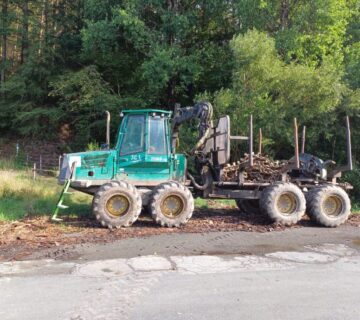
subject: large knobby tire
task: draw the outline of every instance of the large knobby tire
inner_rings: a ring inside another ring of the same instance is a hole
[[[259,214],[261,213],[259,200],[257,199],[237,199],[236,201],[237,207],[238,205],[239,210],[249,215],[254,214]]]
[[[265,213],[274,221],[280,223],[284,225],[291,225],[296,223],[302,218],[305,213],[306,207],[306,201],[304,196],[301,190],[295,185],[291,183],[277,183],[266,188],[262,193],[260,201],[260,206],[261,210]]]
[[[162,226],[171,227],[178,227],[186,223],[191,218],[194,208],[194,200],[192,195],[188,188],[176,182],[168,182],[160,185],[154,189],[149,206],[152,217],[154,221]]]
[[[324,226],[329,227],[336,227],[345,222],[348,218],[351,212],[351,203],[348,194],[341,188],[337,186],[331,185],[316,187],[308,192],[307,199],[307,210],[308,214],[312,220]]]
[[[106,226],[111,229],[112,228],[128,227],[134,223],[138,218],[141,212],[142,206],[141,196],[140,195],[135,187],[127,182],[123,181],[112,181],[101,186],[93,198],[93,212],[96,218],[101,224],[102,226]]]

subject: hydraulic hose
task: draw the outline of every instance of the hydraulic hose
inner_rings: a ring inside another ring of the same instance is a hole
[[[209,187],[211,183],[211,179],[209,179],[208,175],[205,175],[205,183],[202,185],[198,184],[193,176],[188,172],[187,175],[188,177],[191,181],[194,187],[199,190],[205,190]]]

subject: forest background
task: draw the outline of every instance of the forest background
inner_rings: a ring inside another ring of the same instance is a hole
[[[80,151],[90,143],[100,143],[104,141],[105,124],[103,110],[112,112],[112,138],[115,136],[120,119],[117,115],[121,109],[154,107],[172,110],[176,102],[189,106],[204,98],[214,105],[216,115],[230,114],[233,133],[246,133],[249,114],[253,114],[255,130],[262,128],[265,152],[276,158],[288,158],[293,154],[292,119],[296,116],[300,126],[307,126],[307,151],[325,159],[334,159],[339,163],[346,163],[344,117],[349,114],[352,130],[354,164],[358,167],[360,160],[360,81],[360,0],[355,0],[107,0],[0,0],[0,41],[1,47],[0,80],[0,142],[25,138],[42,141],[62,141],[67,150]],[[356,169],[345,178],[356,186],[354,196],[360,199],[360,170]],[[183,146],[190,146],[196,133],[183,135]]]

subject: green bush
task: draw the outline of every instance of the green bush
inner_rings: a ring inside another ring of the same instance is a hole
[[[343,180],[350,183],[354,188],[350,193],[350,195],[353,201],[353,206],[358,207],[360,206],[360,169],[358,168],[357,168],[352,171],[346,173]]]

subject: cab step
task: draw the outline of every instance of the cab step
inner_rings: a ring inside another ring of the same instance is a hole
[[[58,218],[58,213],[60,209],[67,209],[70,207],[68,206],[63,204],[63,202],[66,194],[67,195],[71,195],[74,193],[68,191],[69,187],[70,187],[71,181],[75,167],[73,163],[73,165],[71,169],[70,176],[66,181],[63,189],[62,190],[58,200],[51,219],[52,221],[56,221],[57,222],[62,221],[62,219]]]

